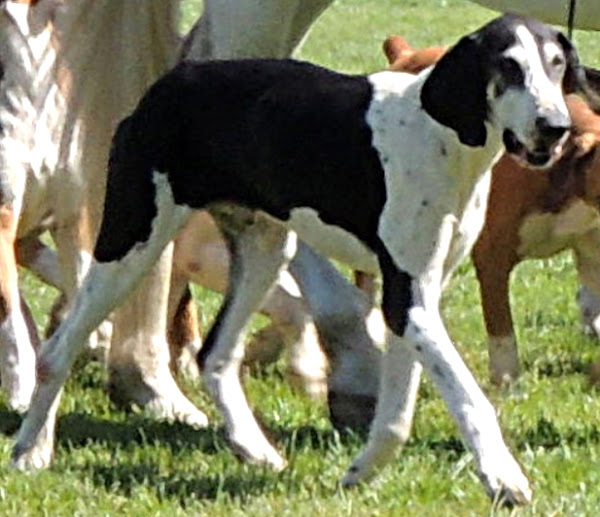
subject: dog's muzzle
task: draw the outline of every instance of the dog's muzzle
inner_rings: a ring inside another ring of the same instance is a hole
[[[506,129],[503,134],[503,141],[507,151],[514,156],[520,161],[530,166],[544,168],[549,166],[559,158],[563,150],[564,144],[570,132],[571,124],[570,118],[562,113],[557,112],[551,115],[538,117],[535,122],[536,136],[530,149],[520,141],[514,132],[510,129]]]

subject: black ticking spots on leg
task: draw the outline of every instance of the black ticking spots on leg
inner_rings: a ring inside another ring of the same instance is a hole
[[[444,380],[445,376],[442,369],[438,364],[434,364],[432,370],[433,374],[437,377]]]

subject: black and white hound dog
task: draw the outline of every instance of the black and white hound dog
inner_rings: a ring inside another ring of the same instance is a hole
[[[209,389],[224,414],[231,443],[248,459],[281,468],[285,463],[260,430],[248,406],[239,379],[245,325],[296,250],[296,238],[282,223],[296,209],[313,209],[324,222],[341,227],[359,239],[377,256],[383,277],[383,311],[390,331],[381,394],[366,450],[355,462],[344,480],[353,485],[373,473],[409,435],[422,364],[437,385],[474,456],[487,492],[521,503],[531,500],[529,483],[504,443],[494,410],[448,338],[439,311],[440,294],[452,270],[470,250],[482,226],[492,165],[504,148],[535,166],[548,166],[558,153],[571,124],[562,93],[574,90],[583,79],[575,51],[563,35],[535,21],[507,15],[462,39],[435,67],[416,76],[387,72],[366,76],[348,76],[305,63],[286,60],[259,60],[182,63],[152,86],[132,115],[122,122],[114,138],[110,159],[104,216],[95,251],[95,261],[66,321],[43,347],[38,371],[39,385],[12,454],[17,468],[44,468],[51,461],[55,415],[61,388],[84,338],[121,302],[194,210],[208,207],[227,239],[233,256],[229,292],[199,358]]]

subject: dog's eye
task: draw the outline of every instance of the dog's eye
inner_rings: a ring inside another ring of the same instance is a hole
[[[494,89],[494,95],[497,97],[501,96],[508,88],[517,88],[523,86],[525,81],[525,75],[521,67],[517,61],[512,58],[502,58],[497,63],[497,74]]]
[[[565,61],[563,56],[559,55],[557,55],[552,58],[550,62],[553,67],[559,68],[565,65]]]
[[[500,78],[505,87],[516,86],[521,86],[524,82],[524,74],[522,68],[517,62],[517,61],[511,58],[504,58],[499,61],[498,65],[500,73]]]

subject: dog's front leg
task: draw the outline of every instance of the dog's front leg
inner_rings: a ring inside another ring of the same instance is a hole
[[[504,442],[494,409],[478,385],[475,379],[453,345],[446,331],[437,307],[415,304],[410,310],[405,336],[407,340],[414,349],[418,358],[436,385],[461,431],[464,440],[473,453],[480,477],[490,497],[509,503],[525,504],[531,500],[531,490],[527,479]],[[420,291],[417,286],[414,291]]]
[[[419,369],[417,365],[421,363],[436,385],[460,428],[464,439],[474,454],[480,476],[491,498],[499,497],[514,503],[527,503],[531,498],[531,491],[526,477],[504,443],[494,410],[449,339],[438,311],[421,303],[415,303],[407,312],[407,323],[403,339],[396,336],[390,340],[384,363],[384,375],[376,415],[365,451],[352,465],[344,481],[351,485],[370,477],[376,469],[389,461],[395,449],[408,438],[418,383]],[[418,282],[414,280],[413,285],[414,298],[418,300],[419,294]]]
[[[377,471],[391,460],[397,451],[408,439],[410,435],[422,368],[408,344],[405,340],[394,335],[390,332],[387,351],[383,360],[381,386],[374,419],[371,426],[367,444],[362,453],[354,460],[341,483],[346,486],[353,486],[372,477]]]
[[[518,259],[511,242],[506,242],[506,238],[496,239],[487,238],[489,234],[486,233],[478,240],[473,250],[472,257],[480,287],[483,314],[488,337],[488,347],[490,376],[493,383],[498,385],[509,384],[519,376],[519,357],[510,305],[509,290],[509,276]]]
[[[402,263],[400,250],[389,250],[383,243],[378,253],[383,277],[383,309],[387,324],[395,335],[390,341],[384,364],[384,375],[375,418],[365,452],[353,464],[344,481],[348,484],[354,484],[368,477],[391,457],[391,450],[408,438],[418,383],[419,370],[415,362],[421,363],[436,385],[457,423],[469,448],[473,451],[480,475],[489,494],[511,502],[524,503],[530,501],[531,493],[527,479],[504,443],[494,410],[454,347],[445,329],[439,311],[439,303],[445,271],[454,264],[446,264],[455,231],[455,218],[445,215],[439,222],[438,235],[431,245],[421,243],[420,254],[423,266],[412,276],[398,268],[397,264]],[[432,234],[437,223],[430,221],[432,228]]]

